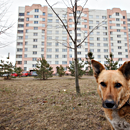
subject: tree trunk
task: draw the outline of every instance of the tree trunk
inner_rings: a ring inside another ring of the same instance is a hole
[[[80,94],[79,79],[78,78],[78,67],[77,62],[78,64],[77,57],[77,47],[75,47],[74,51],[75,59],[75,82],[76,90],[77,94]],[[76,44],[74,45],[76,46]]]
[[[74,21],[75,25],[74,29],[75,33],[74,48],[74,52],[75,62],[75,81],[76,91],[79,96],[80,92],[79,82],[78,75],[78,68],[77,55],[77,0],[75,0],[75,5],[74,12],[75,10],[74,17]]]

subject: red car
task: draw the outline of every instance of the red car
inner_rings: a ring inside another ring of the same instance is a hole
[[[23,71],[21,76],[27,76],[25,77],[30,76],[30,73],[26,71]]]
[[[17,77],[18,75],[18,74],[14,72],[14,73],[11,74],[12,77]]]

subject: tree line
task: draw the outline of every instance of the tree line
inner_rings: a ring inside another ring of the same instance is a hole
[[[37,74],[36,78],[39,78],[43,80],[49,79],[48,78],[53,76],[53,67],[51,67],[49,63],[48,63],[44,57],[37,59],[36,68],[34,70]],[[83,60],[79,61],[77,60],[78,77],[78,79],[82,77],[82,76],[86,74],[91,75],[93,75],[93,71],[91,63],[91,60],[94,59],[93,53],[92,52],[88,52],[87,57],[85,61]],[[2,76],[3,74],[7,74],[6,79],[10,79],[10,74],[13,72],[17,73],[17,74],[20,78],[21,76],[22,71],[23,71],[21,67],[13,66],[11,62],[7,61],[6,62],[2,61],[1,60],[0,67],[0,75]],[[110,53],[109,57],[105,57],[106,61],[106,65],[105,63],[104,65],[107,70],[115,70],[117,69],[118,61],[114,62],[113,59],[113,55],[114,54]],[[66,67],[69,71],[71,76],[74,76],[75,78],[75,60],[73,60],[70,65],[71,66],[66,66]],[[65,71],[62,65],[56,67],[57,75],[60,77],[64,76],[66,72]],[[84,67],[87,66],[86,68]]]

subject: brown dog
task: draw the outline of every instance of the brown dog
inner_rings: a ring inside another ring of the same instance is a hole
[[[118,70],[106,70],[102,64],[94,60],[90,61],[92,62],[93,72],[95,77],[98,84],[98,88],[97,90],[102,100],[102,104],[105,114],[105,115],[111,126],[111,129],[114,130],[130,130],[130,81],[129,83],[130,77],[130,60],[129,62],[125,62]]]

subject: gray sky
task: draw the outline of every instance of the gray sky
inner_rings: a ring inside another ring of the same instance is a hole
[[[11,5],[5,18],[7,18],[10,20],[7,22],[12,22],[12,20],[15,24],[14,25],[9,32],[9,34],[5,37],[4,38],[2,34],[0,37],[0,41],[4,39],[4,42],[10,42],[12,43],[8,46],[3,48],[0,48],[0,60],[2,56],[3,57],[7,57],[9,51],[11,60],[14,64],[15,60],[16,43],[17,24],[18,14],[18,7],[21,6],[29,5],[30,7],[33,4],[41,4],[43,7],[43,5],[47,5],[45,1],[46,0],[10,0],[10,3]],[[127,10],[127,13],[130,13],[130,0],[88,0],[86,7],[92,9],[99,9],[103,10],[115,8],[121,8],[121,10]],[[55,2],[59,2],[59,4],[58,4],[53,7],[66,7],[63,3],[62,5],[62,0],[48,0],[49,3],[54,4]],[[85,0],[79,0],[83,2]],[[70,1],[68,0],[63,0],[66,1]],[[7,0],[3,0],[4,1],[6,1]],[[58,5],[60,4],[60,6]]]

